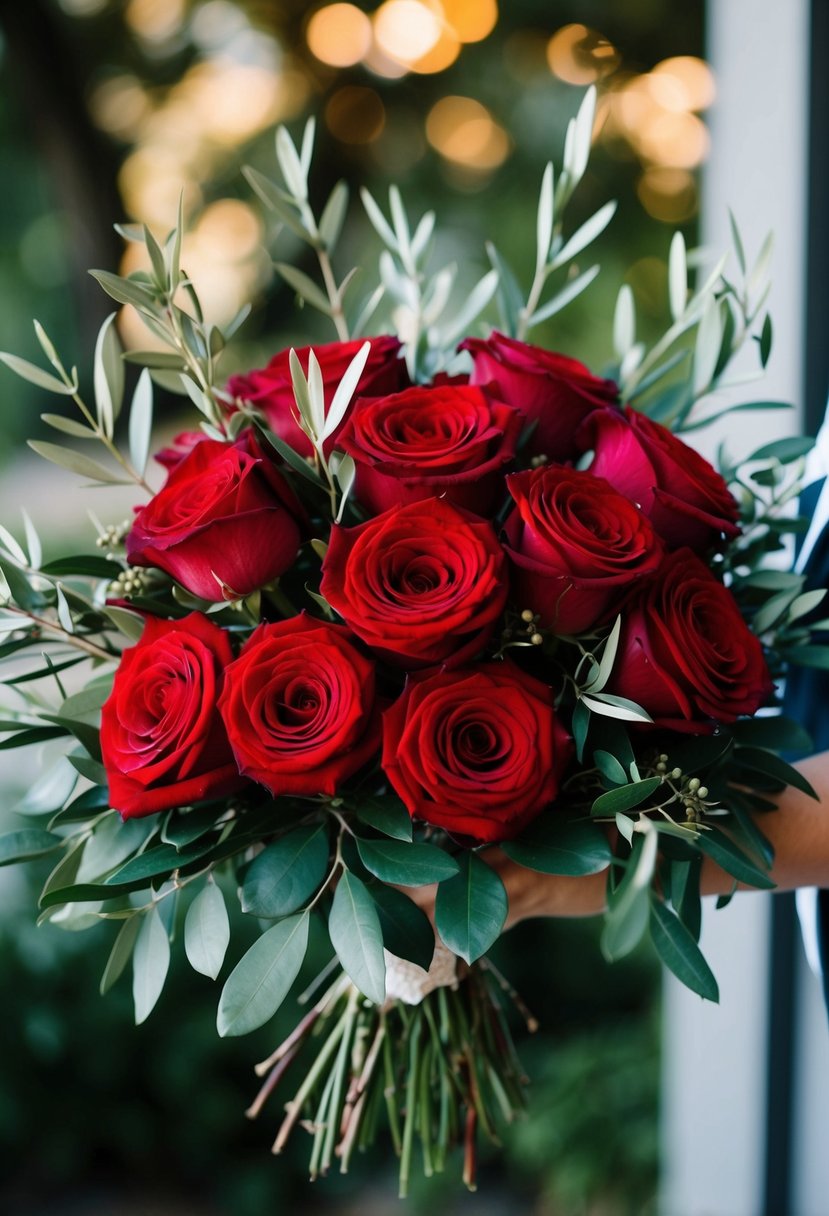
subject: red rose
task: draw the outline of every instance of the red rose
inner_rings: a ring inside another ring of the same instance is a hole
[[[111,805],[127,819],[230,794],[245,784],[234,761],[216,705],[225,669],[233,657],[228,635],[198,612],[174,622],[148,617],[139,643],[123,651],[110,696],[102,709],[101,740],[103,763],[107,773]]]
[[[492,662],[409,681],[403,694],[384,715],[383,769],[412,815],[456,834],[484,841],[510,839],[555,798],[571,752],[569,737],[555,715],[553,690],[509,662]]]
[[[371,511],[378,514],[388,507],[438,496],[478,514],[486,514],[495,509],[502,492],[504,467],[513,459],[523,420],[514,408],[494,400],[480,389],[458,383],[417,387],[389,396],[358,401],[338,443],[356,462],[355,497]]]
[[[154,459],[170,472],[191,451],[194,446],[207,438],[203,431],[185,431],[176,435],[170,444],[157,452]]]
[[[344,628],[302,615],[288,620],[259,626],[242,649],[239,657],[228,669],[219,706],[240,771],[278,795],[334,795],[340,785],[369,759],[380,746],[380,718],[374,695],[374,664],[357,651]]]
[[[450,661],[456,666],[478,653],[491,635],[507,597],[506,562],[492,525],[441,500],[432,499],[392,509],[364,524],[348,529],[334,526],[324,563],[321,593],[358,637],[388,660],[408,668]]]
[[[272,431],[304,456],[313,456],[313,446],[296,421],[296,410],[289,361],[290,350],[284,350],[273,357],[265,368],[234,376],[228,381],[227,390],[232,396],[246,400],[264,414]],[[371,348],[366,365],[353,396],[386,394],[397,391],[409,382],[405,364],[399,356],[402,344],[390,335],[370,338]],[[325,404],[327,408],[347,368],[362,346],[364,339],[347,342],[336,342],[313,347],[322,374]],[[307,376],[310,347],[295,351]],[[333,446],[341,426],[326,443],[326,450]]]
[[[249,449],[247,438],[230,445],[207,438],[196,445],[171,471],[163,488],[138,512],[125,544],[130,564],[161,568],[193,594],[210,601],[246,595],[275,579],[293,564],[301,540],[297,519],[302,517],[302,508],[273,462]]]
[[[603,479],[565,467],[544,467],[511,475],[506,484],[517,505],[505,523],[507,551],[515,568],[514,599],[520,608],[528,608],[540,615],[540,624],[559,634],[576,634],[587,630],[617,610],[618,601],[636,579],[653,572],[662,560],[663,548],[649,522],[631,501],[617,492]]]
[[[507,337],[495,331],[487,340],[467,339],[460,346],[472,354],[474,365],[471,382],[480,385],[491,385],[493,391],[500,399],[521,410],[528,423],[538,423],[526,447],[531,454],[543,454],[552,462],[568,460],[576,454],[574,438],[577,427],[593,410],[614,405],[618,400],[618,388],[614,381],[598,379],[579,361]]]
[[[663,426],[627,406],[623,412],[608,410],[593,414],[580,431],[579,438],[583,448],[591,448],[596,452],[589,471],[605,479],[619,491],[639,504],[670,548],[688,546],[697,550],[709,548],[724,536],[732,537],[738,534],[738,506],[721,475],[698,453]]]
[[[772,692],[772,685],[759,640],[749,630],[730,591],[715,578],[704,563],[685,548],[668,555],[656,577],[628,607],[623,624],[618,653],[607,691],[641,704],[659,726],[681,731],[705,731],[715,722],[732,722],[740,715],[753,714]]]

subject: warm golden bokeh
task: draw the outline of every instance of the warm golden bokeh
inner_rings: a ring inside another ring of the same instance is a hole
[[[461,50],[461,43],[451,30],[444,28],[438,40],[426,54],[413,61],[410,66],[413,71],[420,74],[432,74],[445,70],[458,58]]]
[[[510,141],[505,129],[495,122],[487,108],[474,99],[460,96],[446,96],[433,106],[426,119],[426,134],[430,144],[446,159],[467,169],[487,172],[493,170],[503,163],[510,151]]]
[[[124,16],[127,23],[139,37],[149,42],[164,42],[180,30],[186,15],[186,0],[128,0],[124,10]]]
[[[427,0],[386,0],[374,14],[374,33],[378,45],[383,52],[402,63],[409,64],[427,55],[440,39],[442,31],[442,10],[439,4],[431,3]]]
[[[498,7],[495,0],[441,0],[446,22],[457,40],[463,43],[473,43],[485,39],[495,28],[498,18]]]
[[[367,15],[351,3],[334,3],[317,10],[309,19],[306,35],[309,49],[320,61],[334,67],[346,67],[354,65],[364,58],[371,48],[372,30],[371,22]]]
[[[547,43],[547,58],[550,69],[558,78],[570,84],[584,86],[594,83],[614,70],[620,62],[620,54],[604,36],[582,24],[570,24],[558,30]]]
[[[673,224],[679,224],[691,218],[696,212],[698,204],[698,193],[694,175],[685,169],[662,167],[648,167],[637,182],[637,193],[640,201],[647,212],[660,221]]]

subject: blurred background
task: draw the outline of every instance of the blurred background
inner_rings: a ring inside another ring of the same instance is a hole
[[[255,307],[227,356],[226,373],[261,365],[282,347],[333,338],[324,319],[298,308],[271,261],[303,259],[289,232],[276,236],[239,170],[244,163],[274,174],[273,127],[282,121],[297,135],[310,113],[319,119],[312,191],[322,201],[340,177],[381,197],[397,181],[412,212],[435,207],[445,240],[473,283],[485,268],[484,240],[495,233],[508,260],[528,282],[534,263],[535,200],[544,162],[561,159],[564,131],[589,83],[600,93],[592,164],[571,208],[574,226],[609,198],[619,199],[619,214],[595,247],[603,272],[584,296],[533,334],[534,341],[582,359],[599,375],[610,353],[613,304],[622,281],[635,289],[642,338],[656,337],[667,325],[666,251],[677,226],[691,247],[699,241],[702,169],[710,153],[709,114],[721,86],[703,1],[610,0],[400,0],[310,4],[282,0],[9,0],[0,6],[0,348],[38,360],[32,316],[88,382],[95,332],[111,306],[86,269],[135,270],[135,251],[113,231],[113,220],[143,221],[162,237],[172,225],[182,190],[188,228],[183,259],[213,322],[227,322],[248,299]],[[133,1029],[128,978],[103,1000],[97,988],[113,931],[105,925],[83,935],[33,923],[38,874],[0,871],[0,1211],[13,1216],[259,1216],[282,1211],[395,1212],[394,1173],[382,1156],[309,1191],[301,1154],[274,1162],[268,1153],[276,1114],[249,1125],[241,1115],[254,1093],[252,1066],[292,1024],[293,1008],[253,1037],[220,1042],[215,1035],[215,991],[180,962],[149,1025]],[[486,1157],[477,1197],[461,1196],[453,1176],[417,1188],[410,1209],[554,1216],[680,1216],[680,1206],[659,1206],[663,1052],[675,1051],[677,1028],[697,1014],[674,1004],[665,1038],[660,975],[647,950],[610,969],[601,960],[593,923],[521,925],[495,953],[543,1026],[520,1044],[532,1079],[530,1120],[510,1130],[502,1153]],[[43,394],[1,370],[2,518],[14,528],[21,500],[37,520],[83,534],[86,494],[65,498],[71,477],[28,460],[21,441],[38,433]],[[808,5],[799,2],[762,35],[788,89],[806,88],[809,62]],[[355,206],[342,243],[349,265],[374,260],[377,245]],[[771,5],[729,0],[748,32],[728,53],[740,59],[758,22],[778,20]],[[681,1112],[668,1085],[675,1144],[698,1125],[696,1110]],[[26,776],[7,771],[0,825],[4,830]],[[119,319],[125,344],[146,349],[148,340],[134,315]],[[763,57],[745,69],[771,112],[775,80],[757,82]],[[161,399],[165,427],[176,427],[181,398]],[[798,81],[785,54],[795,42],[806,66]],[[762,1174],[762,1136],[748,1150],[753,1174]],[[681,1211],[738,1216],[725,1204]],[[97,510],[107,521],[124,515],[124,504]],[[758,986],[766,984],[765,962],[751,971]],[[802,394],[791,374],[784,395]],[[758,917],[761,954],[768,926]],[[762,1211],[749,1196],[745,1216]]]

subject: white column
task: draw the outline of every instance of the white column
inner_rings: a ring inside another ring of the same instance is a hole
[[[702,241],[717,250],[729,247],[728,206],[735,212],[749,257],[756,254],[769,227],[776,232],[770,304],[776,335],[766,379],[734,392],[734,401],[755,398],[789,400],[800,407],[788,414],[740,414],[700,436],[699,445],[709,456],[724,436],[733,454],[802,428],[800,395],[802,374],[808,106],[809,3],[805,0],[708,0],[708,56],[716,75],[719,96],[711,115],[712,151],[704,181]],[[721,984],[721,1005],[706,1004],[669,978],[665,990],[665,1061],[663,1091],[663,1176],[661,1209],[665,1216],[757,1216],[763,1198],[769,905],[773,896],[741,895],[719,913],[706,901],[702,946]],[[825,1171],[827,1155],[823,1149],[811,1165]],[[757,364],[753,349],[741,361],[746,369]],[[818,1210],[804,1205],[798,1216],[817,1216]],[[829,1093],[829,1076],[823,1082],[824,1101]],[[826,1113],[816,1125],[825,1133]]]

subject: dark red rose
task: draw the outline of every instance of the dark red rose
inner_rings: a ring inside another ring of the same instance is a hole
[[[722,477],[707,460],[662,425],[649,419],[639,411],[626,407],[623,414],[612,409],[591,415],[580,431],[579,440],[584,449],[592,449],[596,452],[589,471],[605,479],[619,491],[639,504],[669,548],[688,546],[698,550],[710,548],[724,536],[732,537],[738,534],[738,506]]]
[[[630,699],[643,707],[659,726],[681,731],[706,731],[716,722],[732,722],[740,715],[754,713],[773,689],[759,640],[749,630],[730,591],[715,578],[706,565],[687,548],[669,554],[656,576],[629,605],[625,613],[617,658],[606,691]]]
[[[246,595],[272,581],[289,568],[295,559],[301,539],[297,520],[303,517],[302,509],[274,463],[250,449],[246,437],[231,446],[208,438],[198,443],[171,471],[163,488],[138,512],[126,541],[127,557],[132,565],[155,567],[165,571],[194,595],[213,601]]]
[[[278,795],[334,795],[342,782],[355,773],[380,747],[380,716],[374,693],[374,664],[356,650],[345,628],[302,615],[288,620],[259,626],[242,649],[239,657],[228,669],[219,706],[240,771]]]
[[[295,420],[296,412],[289,361],[290,350],[284,350],[273,357],[265,368],[234,376],[228,381],[227,390],[232,396],[243,399],[264,413],[272,431],[304,456],[313,456],[313,446]],[[371,347],[367,362],[355,391],[354,397],[395,392],[410,382],[405,364],[399,356],[402,344],[395,338],[386,335],[370,338]],[[325,405],[327,409],[342,377],[365,340],[361,339],[347,342],[336,342],[312,347],[322,373]],[[310,347],[295,351],[307,376]],[[326,442],[326,451],[334,446],[341,427]]]
[[[523,423],[522,416],[513,408],[493,399],[481,389],[459,384],[414,387],[393,395],[357,401],[338,444],[356,460],[355,497],[372,512],[379,513],[391,506],[442,496],[459,506],[483,515],[495,509],[503,488],[502,473],[513,457]]]
[[[506,561],[492,525],[437,498],[390,509],[369,522],[349,529],[334,526],[324,563],[321,593],[358,637],[392,663],[411,668],[449,661],[456,666],[474,656],[488,642],[507,597]]]
[[[216,705],[222,686],[224,670],[234,657],[227,633],[197,612],[174,622],[148,617],[139,643],[123,651],[111,694],[102,709],[101,744],[103,763],[107,773],[111,806],[126,818],[142,816],[203,800],[228,795],[245,784],[236,767]]]
[[[195,445],[208,437],[201,431],[186,431],[176,435],[170,444],[156,453],[154,459],[170,472],[186,456],[187,456]]]
[[[618,388],[614,381],[598,379],[581,363],[569,357],[509,338],[495,331],[487,340],[468,339],[460,346],[472,354],[474,365],[471,382],[478,385],[490,385],[498,398],[521,410],[528,422],[537,424],[527,446],[528,453],[545,455],[550,462],[566,461],[577,453],[574,440],[577,427],[593,410],[615,405],[618,400]]]
[[[383,769],[412,815],[456,834],[484,841],[510,839],[554,799],[571,753],[570,739],[555,715],[553,690],[509,662],[492,662],[409,681],[403,694],[384,715]]]
[[[540,615],[540,624],[559,634],[575,634],[587,630],[618,610],[619,601],[637,579],[656,570],[663,556],[663,547],[647,519],[635,505],[601,478],[566,467],[545,466],[509,476],[506,484],[517,505],[505,523],[507,551],[515,569],[513,598],[520,609],[528,608]]]

